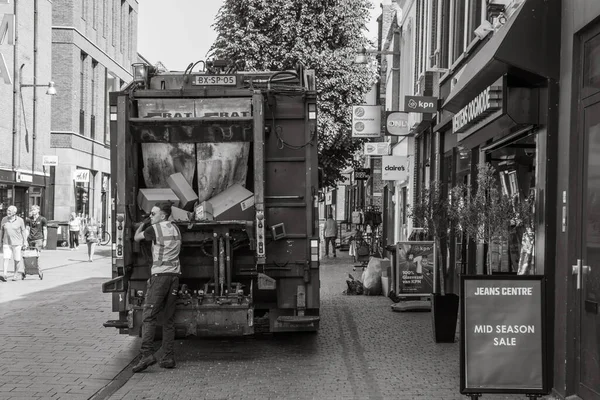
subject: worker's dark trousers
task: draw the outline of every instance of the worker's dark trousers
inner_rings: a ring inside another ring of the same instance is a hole
[[[162,346],[164,353],[163,359],[173,358],[174,354],[174,338],[175,334],[174,323],[174,316],[175,306],[179,284],[179,277],[175,275],[152,275],[148,281],[147,286],[147,292],[144,304],[142,343],[140,351],[143,357],[149,356],[154,353],[153,343],[155,335],[157,318],[158,314],[163,310],[163,329]]]

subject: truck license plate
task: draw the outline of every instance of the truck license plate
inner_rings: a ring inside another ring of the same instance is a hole
[[[233,86],[237,84],[237,76],[225,75],[197,75],[192,82],[193,85],[233,85]]]

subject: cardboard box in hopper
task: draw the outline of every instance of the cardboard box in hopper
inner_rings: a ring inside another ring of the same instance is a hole
[[[177,221],[190,221],[190,219],[189,212],[180,208],[176,207],[172,207],[171,210],[171,215],[170,220]]]
[[[207,201],[203,201],[203,202],[195,206],[194,217],[195,221],[213,221],[213,208],[211,203]]]
[[[219,221],[230,220],[247,220],[254,221],[255,217],[254,200],[254,194],[239,184],[234,184],[208,201],[212,204],[214,219]]]
[[[146,188],[139,190],[137,198],[137,203],[139,207],[147,213],[150,213],[152,208],[157,203],[169,202],[172,204],[178,204],[179,200],[178,196],[171,189],[157,188]]]
[[[184,177],[182,173],[176,173],[171,175],[167,179],[167,184],[173,191],[177,196],[179,200],[179,208],[183,209],[187,211],[193,211],[194,205],[198,199],[198,197]]]

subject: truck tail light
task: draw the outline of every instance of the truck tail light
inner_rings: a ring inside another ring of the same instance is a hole
[[[309,103],[308,106],[308,119],[311,120],[315,120],[316,118],[317,110],[316,103]]]
[[[122,259],[124,251],[123,247],[124,243],[123,241],[123,237],[125,222],[125,215],[120,213],[116,217],[116,225],[115,229],[116,233],[116,259]]]
[[[117,121],[117,106],[115,105],[111,105],[110,108],[110,121]]]
[[[311,261],[319,261],[319,240],[314,239],[310,241],[311,245]]]

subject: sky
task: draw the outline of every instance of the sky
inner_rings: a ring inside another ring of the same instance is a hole
[[[208,51],[216,37],[216,34],[211,26],[223,1],[219,0],[171,0],[167,2],[163,0],[139,0],[138,13],[138,52],[153,64],[160,60],[168,70],[183,71],[192,61],[205,60]],[[381,13],[378,0],[373,1],[374,7],[371,11],[371,21],[368,26],[367,38],[376,40],[377,32],[376,18]]]

